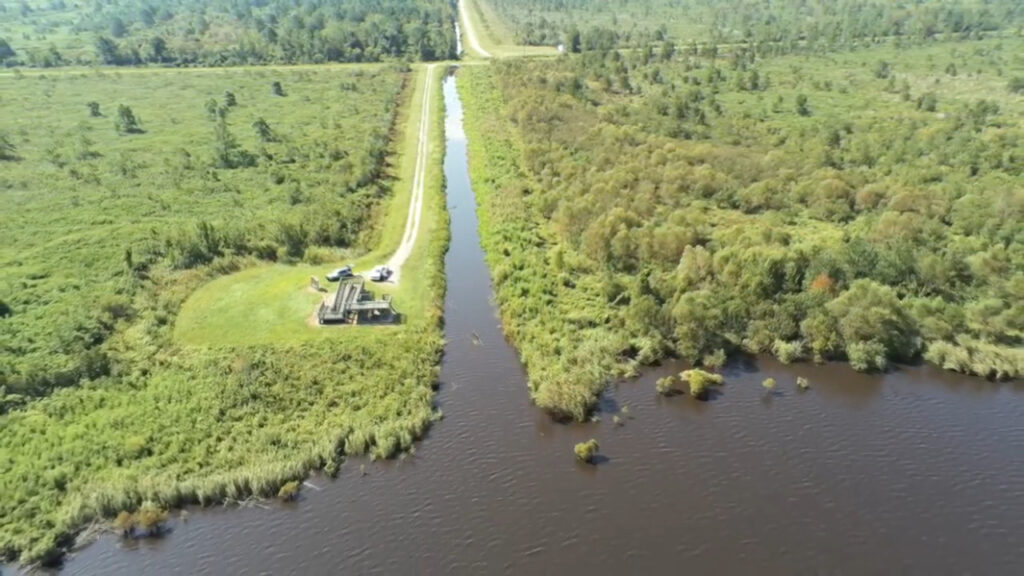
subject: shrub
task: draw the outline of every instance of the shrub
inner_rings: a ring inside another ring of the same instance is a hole
[[[133,520],[135,527],[142,536],[155,536],[160,534],[163,528],[163,524],[167,521],[168,515],[167,511],[150,502],[145,502],[135,514]]]
[[[784,364],[789,364],[795,361],[802,359],[804,355],[804,346],[802,341],[798,340],[788,342],[781,340],[777,340],[773,343],[772,350],[775,356]]]
[[[135,115],[130,107],[122,104],[118,108],[118,115],[115,121],[115,127],[118,133],[125,134],[132,134],[141,132],[139,119]]]
[[[294,500],[298,497],[300,490],[300,485],[298,481],[289,481],[282,486],[279,490],[277,496],[281,501],[289,502]]]
[[[671,393],[675,385],[675,378],[671,376],[667,377],[661,378],[656,381],[656,390],[659,394],[666,395]]]
[[[872,340],[873,341],[853,342],[847,345],[846,351],[850,364],[855,370],[862,371],[884,371],[887,366],[886,349],[884,345],[876,341]]]
[[[685,381],[689,384],[690,395],[695,398],[702,400],[707,400],[709,393],[708,387],[715,385],[721,385],[723,382],[723,376],[711,373],[698,369],[684,370],[680,375],[681,379]]]
[[[588,441],[579,443],[574,446],[574,452],[577,460],[588,464],[592,463],[599,449],[599,445],[596,439],[591,438]]]
[[[727,356],[723,348],[718,348],[713,352],[704,356],[702,359],[702,365],[707,368],[713,370],[720,368],[726,364]]]

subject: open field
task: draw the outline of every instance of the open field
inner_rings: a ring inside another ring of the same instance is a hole
[[[491,266],[506,332],[522,354],[538,406],[583,420],[608,380],[669,355],[716,368],[731,354],[768,352],[785,361],[844,359],[860,370],[885,370],[889,364],[924,359],[948,369],[1004,380],[1024,374],[1022,193],[1024,117],[1022,40],[1014,38],[969,42],[943,42],[910,48],[893,45],[814,56],[756,57],[745,49],[718,60],[685,50],[595,51],[547,62],[497,62],[489,67],[466,67],[461,83],[474,188],[480,198],[482,240]]]
[[[305,325],[318,296],[304,292],[309,277],[340,261],[375,262],[389,253],[401,238],[411,188],[425,67],[409,73],[388,66],[241,70],[8,73],[0,84],[4,106],[19,113],[0,118],[0,129],[16,147],[15,158],[2,161],[3,227],[10,241],[3,244],[2,299],[10,313],[0,321],[5,414],[0,415],[0,553],[29,562],[54,560],[72,532],[91,521],[149,501],[168,507],[274,494],[283,483],[320,467],[332,472],[346,455],[369,453],[382,458],[410,448],[434,417],[432,394],[440,351],[441,264],[447,241],[440,172],[442,100],[434,97],[421,230],[396,298],[408,322],[400,327],[326,330]],[[115,131],[118,103],[130,105],[141,128]],[[102,116],[91,117],[85,102],[99,101]],[[270,139],[257,128],[260,117],[272,128]],[[283,97],[272,94],[274,81],[281,82]],[[253,305],[233,309],[236,297]]]

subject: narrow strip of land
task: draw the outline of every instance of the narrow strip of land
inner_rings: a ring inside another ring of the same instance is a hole
[[[480,44],[473,25],[472,19],[468,13],[467,0],[460,0],[458,4],[458,8],[468,45],[481,57],[486,58],[492,58],[491,54],[483,48]]]
[[[416,161],[412,186],[412,191],[406,225],[402,240],[397,250],[389,260],[387,266],[393,271],[392,280],[396,284],[399,280],[402,266],[408,258],[415,244],[419,229],[423,202],[429,146],[430,108],[430,102],[432,91],[432,85],[436,64],[429,64],[426,68],[426,77],[422,99]]]

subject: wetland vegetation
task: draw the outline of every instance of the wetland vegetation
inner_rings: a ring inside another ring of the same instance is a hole
[[[277,495],[283,485],[316,469],[334,470],[345,455],[389,456],[408,449],[437,415],[431,403],[441,347],[439,302],[443,289],[441,262],[447,240],[439,171],[440,112],[431,115],[427,192],[419,242],[406,267],[408,279],[395,296],[409,314],[405,325],[379,330],[356,328],[344,334],[305,325],[321,295],[308,292],[309,276],[336,262],[375,259],[398,245],[409,201],[419,117],[426,70],[384,64],[353,67],[170,70],[6,72],[0,86],[5,111],[0,128],[12,150],[0,173],[0,225],[5,232],[0,269],[0,490],[0,554],[28,563],[56,561],[76,531],[98,517],[135,514],[142,503],[161,509]],[[216,308],[181,318],[191,296],[214,280],[218,291],[248,305],[249,317]]]
[[[1024,373],[1024,259],[1024,197],[1019,183],[1024,171],[1023,103],[1011,80],[1024,74],[1019,10],[1008,4],[984,8],[968,3],[922,3],[893,37],[867,31],[822,45],[794,28],[789,37],[803,39],[786,51],[746,34],[747,42],[725,45],[649,40],[623,52],[613,42],[581,44],[580,51],[548,62],[501,61],[461,72],[473,184],[481,203],[481,232],[508,336],[520,350],[538,406],[583,421],[608,381],[669,356],[714,369],[726,355],[771,353],[784,362],[844,360],[860,371],[883,371],[895,363],[927,361],[947,369],[1003,381]],[[912,21],[936,5],[954,4],[975,15],[1000,10],[1007,19],[954,33],[914,35]],[[851,16],[879,25],[878,3],[866,2]]]

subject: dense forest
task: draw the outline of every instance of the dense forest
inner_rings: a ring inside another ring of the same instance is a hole
[[[267,63],[375,62],[385,60],[441,60],[455,57],[454,4],[449,0],[347,0],[333,1],[262,0],[255,2],[231,0],[96,0],[30,0],[0,5],[0,64],[44,67],[103,64],[120,65],[226,66]]]
[[[587,0],[488,0],[519,43],[534,45],[564,45],[568,48],[595,49],[612,45],[636,45],[668,39],[675,42],[740,43],[774,43],[784,50],[850,47],[859,42],[895,37],[912,41],[932,39],[944,35],[971,37],[997,30],[1018,31],[1024,11],[1024,6],[1014,0],[1000,0],[969,2],[961,0],[939,0],[928,2],[896,2],[884,0],[621,0],[614,2]]]
[[[400,305],[411,317],[401,328],[342,332],[308,328],[305,323],[322,294],[307,290],[309,277],[385,243],[394,186],[407,187],[397,161],[413,95],[425,75],[392,65],[361,65],[342,68],[265,68],[249,70],[127,70],[7,72],[0,82],[0,100],[10,113],[0,117],[0,230],[0,456],[0,558],[49,563],[72,543],[68,537],[96,518],[111,518],[145,502],[163,508],[277,494],[278,487],[317,468],[335,474],[344,455],[387,457],[408,449],[433,418],[432,393],[441,346],[437,302],[444,285],[439,266],[448,237],[440,231],[441,200],[432,197]],[[252,340],[247,323],[204,327],[214,335],[202,340],[180,337],[176,331],[185,301],[213,280],[234,278],[241,272],[279,272],[298,311],[272,320],[287,327],[289,338]]]
[[[700,48],[657,42],[629,52],[599,49],[544,62],[514,61],[462,72],[471,168],[483,211],[481,228],[507,331],[522,353],[537,404],[561,414],[582,419],[609,378],[672,354],[697,365],[720,366],[733,353],[772,353],[784,362],[846,360],[858,370],[885,370],[891,363],[926,360],[948,369],[1002,380],[1024,374],[1024,130],[1018,120],[1024,116],[1024,42],[1015,38],[909,47],[894,45],[819,56],[766,56],[747,45],[712,54]]]

